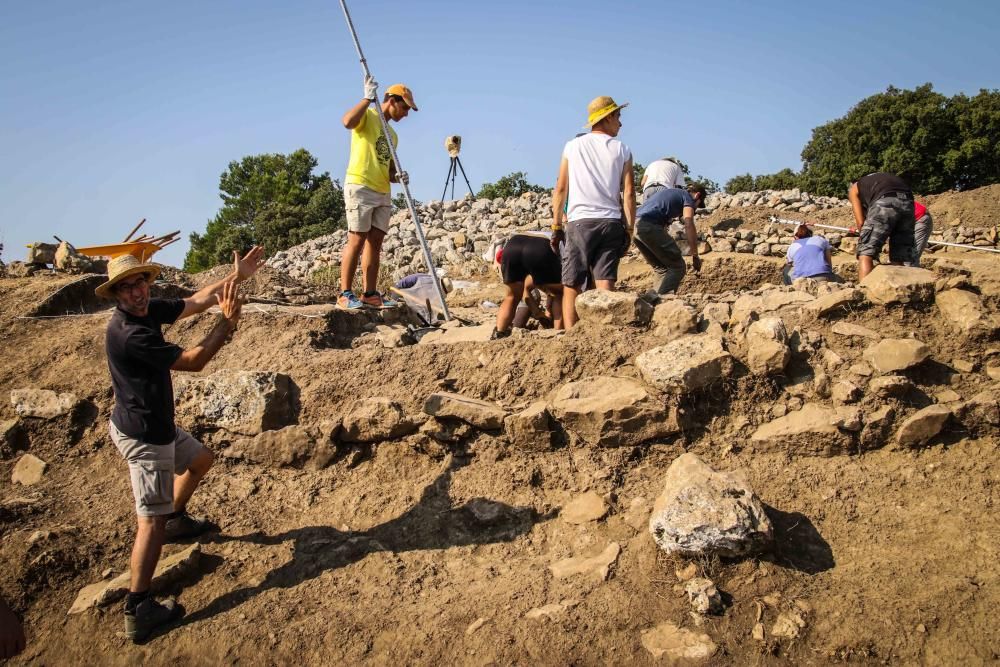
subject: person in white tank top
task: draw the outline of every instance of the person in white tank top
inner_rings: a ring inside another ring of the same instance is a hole
[[[613,291],[617,278],[618,264],[628,247],[634,231],[636,204],[632,154],[628,147],[616,138],[622,126],[620,115],[626,104],[618,105],[610,96],[594,98],[588,106],[588,124],[591,131],[568,142],[563,151],[557,183],[553,195],[553,250],[565,239],[565,247],[562,252],[563,314],[564,327],[570,328],[578,320],[575,300],[586,282],[588,272],[592,272],[596,288]]]

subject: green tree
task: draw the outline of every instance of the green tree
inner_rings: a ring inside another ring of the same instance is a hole
[[[785,168],[780,171],[773,174],[761,175],[754,178],[753,190],[787,190],[800,187],[801,177],[789,168]]]
[[[232,250],[242,251],[255,244],[263,245],[270,254],[346,226],[343,192],[339,183],[330,178],[329,173],[313,174],[317,160],[303,148],[289,154],[267,154],[248,156],[230,163],[220,178],[220,194],[223,204],[213,220],[209,220],[204,234],[192,233],[190,239],[191,247],[185,258],[184,269],[190,272],[200,271],[230,261]]]
[[[731,194],[735,194],[739,192],[749,192],[754,190],[754,177],[750,172],[732,177],[724,186],[725,192]]]
[[[407,205],[404,194],[402,192],[398,192],[391,200],[393,212],[396,212],[400,210],[407,210]],[[415,208],[419,208],[423,203],[413,197],[413,203]]]
[[[969,98],[964,95],[958,95],[950,99],[949,107],[954,115],[958,131],[959,139],[943,156],[944,168],[954,181],[954,187],[965,189],[979,187],[1000,181],[1000,91],[982,89],[976,96]]]
[[[551,189],[528,183],[524,172],[517,171],[503,177],[494,183],[484,183],[475,197],[480,198],[503,198],[516,197],[526,192],[545,193]]]

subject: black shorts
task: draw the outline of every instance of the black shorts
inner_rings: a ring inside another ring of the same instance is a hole
[[[621,219],[584,219],[568,222],[566,229],[566,243],[562,259],[562,284],[571,287],[580,287],[588,280],[588,270],[593,273],[594,280],[617,280],[618,265],[629,244],[629,236]]]
[[[552,251],[549,239],[540,236],[514,235],[503,248],[501,263],[503,280],[505,284],[525,281],[529,274],[537,285],[559,284],[561,279],[561,264],[559,256]]]

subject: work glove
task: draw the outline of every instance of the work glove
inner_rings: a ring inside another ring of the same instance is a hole
[[[694,273],[699,273],[702,267],[702,261],[699,255],[692,255],[691,260],[692,258],[692,265]]]
[[[375,102],[377,98],[377,93],[378,83],[371,74],[365,75],[364,86],[364,98]]]
[[[400,171],[398,175],[398,182],[403,184],[408,185],[409,179],[407,171]]]

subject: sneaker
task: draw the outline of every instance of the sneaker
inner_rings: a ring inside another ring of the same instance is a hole
[[[383,295],[376,291],[370,293],[366,293],[361,297],[361,301],[364,306],[369,308],[382,309],[394,308],[398,306],[398,302],[391,298]]]
[[[138,604],[134,610],[125,612],[125,621],[126,635],[135,643],[140,643],[146,640],[154,630],[170,623],[178,618],[183,614],[183,610],[179,607],[173,599],[168,599],[161,603],[150,597]]]
[[[178,516],[167,520],[165,530],[165,538],[167,542],[185,539],[198,536],[212,529],[215,526],[209,520],[198,517],[194,517],[185,512]]]
[[[364,304],[362,302],[350,289],[346,291],[342,292],[337,301],[338,308],[345,310],[357,310],[362,308]]]

